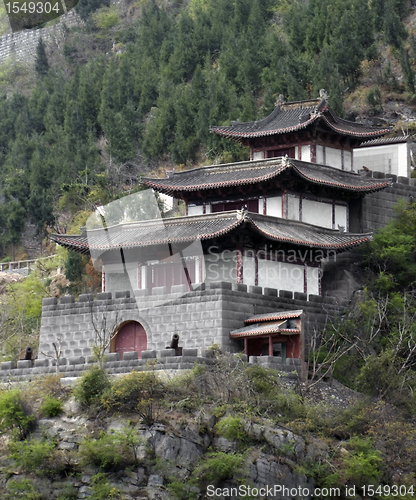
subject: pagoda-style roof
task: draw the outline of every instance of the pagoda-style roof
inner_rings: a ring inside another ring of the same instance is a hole
[[[382,146],[386,145],[406,143],[410,142],[410,138],[409,135],[401,135],[403,136],[387,137],[379,138],[370,140],[363,143],[358,146],[357,147],[357,148],[361,148],[377,146]]]
[[[293,335],[301,334],[301,330],[298,328],[287,328],[287,319],[300,318],[303,313],[302,309],[294,311],[279,311],[253,316],[245,320],[246,327],[230,332],[230,336],[235,339],[253,337],[260,337],[272,334]]]
[[[252,316],[244,321],[246,325],[256,323],[284,320],[284,321],[295,318],[299,318],[303,311],[304,310],[292,310],[288,311],[277,311],[270,313],[260,314]]]
[[[175,173],[165,178],[142,178],[143,183],[157,191],[177,197],[182,193],[199,191],[252,184],[264,183],[278,177],[286,172],[290,172],[308,182],[341,190],[362,193],[368,193],[380,190],[390,186],[391,181],[387,179],[374,179],[365,177],[353,172],[343,171],[333,167],[316,164],[288,158],[274,158],[270,159],[257,160],[197,168]]]
[[[328,130],[341,135],[365,140],[381,136],[390,132],[389,128],[377,128],[363,124],[348,121],[336,116],[327,101],[326,97],[303,101],[285,103],[281,101],[270,115],[260,120],[251,122],[232,122],[232,126],[211,126],[210,131],[219,135],[239,142],[245,139],[251,139],[268,136],[285,134],[302,130],[317,124],[322,125],[324,129]]]
[[[371,239],[371,234],[355,234],[342,232],[296,221],[252,213],[242,210],[232,211],[210,214],[144,221],[119,225],[108,228],[91,230],[86,234],[74,235],[55,234],[51,236],[51,240],[67,248],[82,254],[88,254],[92,251],[103,252],[118,249],[148,248],[153,246],[166,245],[187,244],[197,240],[209,240],[227,235],[237,229],[248,229],[268,240],[279,242],[294,246],[301,246],[313,249],[321,249],[339,252],[347,250]]]

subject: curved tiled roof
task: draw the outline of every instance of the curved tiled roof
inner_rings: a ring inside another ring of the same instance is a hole
[[[261,183],[277,177],[284,172],[293,170],[295,174],[309,182],[343,190],[367,193],[383,189],[390,185],[392,181],[363,177],[356,173],[345,171],[332,167],[320,165],[293,159],[273,158],[274,159],[259,160],[214,166],[202,167],[176,173],[166,178],[142,178],[143,183],[157,191],[172,195],[182,192],[192,192],[226,187]]]
[[[245,324],[259,323],[269,321],[286,320],[288,319],[299,318],[303,311],[304,310],[291,310],[289,311],[278,311],[270,313],[255,315],[245,320]]]
[[[247,139],[272,135],[283,134],[300,130],[306,128],[315,122],[321,121],[331,129],[342,135],[365,139],[380,136],[390,132],[389,128],[381,129],[358,123],[348,121],[336,116],[327,103],[326,99],[314,99],[316,100],[302,101],[294,103],[288,103],[277,106],[273,112],[265,118],[258,121],[241,123],[235,122],[230,126],[211,126],[210,131],[219,135],[235,140]]]
[[[319,249],[342,251],[352,248],[371,239],[371,234],[359,234],[345,233],[295,221],[241,211],[233,211],[211,214],[164,219],[156,221],[145,221],[121,225],[103,229],[90,230],[87,235],[52,235],[51,240],[65,247],[81,253],[87,254],[91,251],[104,251],[116,249],[125,249],[151,247],[156,245],[186,243],[198,240],[207,240],[222,236],[243,225],[248,228],[273,241],[279,241],[291,245]]]
[[[409,142],[409,135],[403,135],[401,136],[391,137],[387,137],[379,138],[368,141],[365,142],[356,147],[361,148],[362,148],[374,146],[387,145],[392,144],[405,143]]]

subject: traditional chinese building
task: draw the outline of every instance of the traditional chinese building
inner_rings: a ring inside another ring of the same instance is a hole
[[[353,150],[363,142],[379,137],[389,131],[347,121],[335,116],[323,93],[320,99],[291,103],[280,101],[271,115],[257,122],[235,123],[228,127],[212,127],[211,131],[250,146],[251,161],[203,167],[172,173],[165,178],[144,178],[143,183],[151,189],[185,202],[186,216],[119,224],[112,227],[99,227],[79,235],[52,235],[53,241],[76,252],[99,255],[103,265],[103,291],[131,304],[130,298],[136,297],[136,312],[125,313],[119,327],[120,346],[114,341],[111,348],[117,352],[125,352],[126,325],[134,321],[141,325],[139,340],[130,342],[135,350],[157,349],[167,345],[173,333],[179,333],[184,348],[203,348],[215,342],[232,351],[245,349],[247,355],[273,355],[275,344],[286,344],[279,350],[281,357],[303,357],[300,333],[325,322],[325,315],[317,306],[317,302],[326,301],[329,294],[322,278],[328,265],[334,265],[339,254],[368,241],[372,235],[363,232],[362,207],[364,196],[388,188],[392,181],[364,176],[353,172]],[[194,321],[185,321],[182,316],[184,302],[195,308]],[[286,324],[281,310],[293,310],[294,327]],[[41,335],[45,350],[49,341]],[[305,318],[306,326],[301,328],[301,318]],[[215,295],[219,301],[212,304]]]

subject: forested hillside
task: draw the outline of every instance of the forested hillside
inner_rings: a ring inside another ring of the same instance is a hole
[[[286,0],[199,0],[159,2],[155,0],[139,0],[109,5],[90,0],[81,0],[78,9],[86,24],[69,31],[62,47],[38,47],[35,77],[3,66],[0,105],[0,227],[0,256],[10,255],[10,244],[18,244],[27,221],[36,224],[39,232],[66,228],[72,216],[80,211],[92,209],[94,203],[105,203],[125,192],[134,190],[143,171],[174,163],[189,167],[194,164],[247,158],[246,149],[209,133],[209,125],[251,120],[263,117],[271,111],[279,94],[290,100],[317,97],[320,87],[328,90],[333,108],[339,113],[363,112],[372,114],[380,112],[385,102],[394,98],[412,105],[415,91],[414,62],[416,43],[410,23],[407,31],[403,21],[412,7],[406,0],[312,0],[305,2]],[[16,82],[10,79],[24,78],[25,92],[15,92]]]

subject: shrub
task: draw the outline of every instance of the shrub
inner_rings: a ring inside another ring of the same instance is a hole
[[[133,372],[113,382],[103,395],[101,401],[104,407],[108,411],[129,411],[136,410],[145,423],[149,425],[153,423],[157,418],[160,408],[159,401],[163,396],[165,392],[165,387],[158,377],[153,371],[147,372]]]
[[[44,401],[40,408],[40,411],[44,416],[49,417],[54,417],[61,414],[62,413],[63,401],[60,400],[53,397],[47,396]]]
[[[92,493],[91,500],[121,500],[123,497],[120,492],[116,487],[110,485],[110,484],[104,473],[98,473],[92,477]]]
[[[243,442],[247,440],[248,436],[244,429],[241,417],[233,417],[229,415],[216,424],[216,430],[218,434],[224,437],[229,440],[233,440]]]
[[[2,500],[41,500],[42,496],[38,493],[36,491],[31,481],[25,478],[18,481],[12,479],[8,481],[5,491],[3,491],[2,496]]]
[[[11,442],[9,445],[11,456],[17,465],[27,472],[34,472],[42,475],[50,473],[53,468],[53,465],[51,460],[53,452],[55,448],[55,444],[45,439],[35,439],[27,441]]]
[[[7,430],[12,430],[16,431],[20,439],[24,439],[30,431],[34,424],[35,419],[31,412],[24,403],[19,389],[15,389],[11,390],[7,390],[0,393],[0,430],[4,431]]]
[[[221,481],[240,477],[242,472],[240,468],[244,459],[243,455],[236,453],[231,454],[222,452],[211,452],[206,455],[206,457],[200,466],[198,466],[194,473],[202,482],[212,484],[217,484]]]
[[[97,439],[91,438],[84,439],[80,444],[79,453],[82,465],[94,465],[104,470],[111,470],[123,468],[129,465],[137,463],[137,449],[142,443],[141,438],[129,428],[122,431],[113,433],[108,433],[102,432]]]
[[[110,387],[110,383],[107,372],[104,369],[97,366],[93,366],[84,373],[76,385],[74,392],[75,399],[86,407],[90,407],[99,404],[102,394]]]

